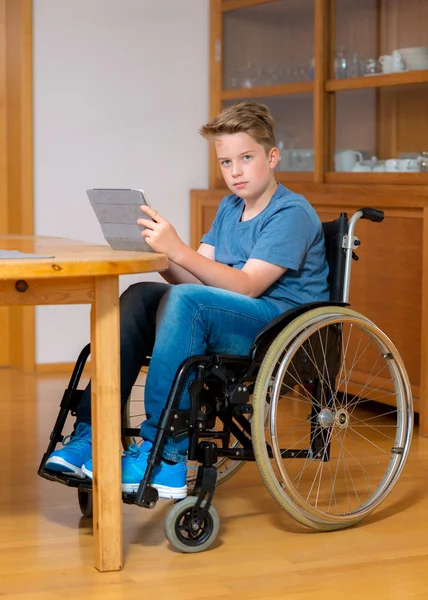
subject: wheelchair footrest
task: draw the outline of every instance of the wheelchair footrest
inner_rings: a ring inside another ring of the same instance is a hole
[[[59,473],[43,468],[38,470],[38,475],[48,480],[60,483],[67,486],[90,490],[92,489],[92,480],[88,478],[83,479],[72,475],[73,474],[67,474]]]
[[[86,491],[92,491],[92,481],[89,477],[84,479],[72,476],[71,474],[64,474],[58,473],[44,469],[40,469],[38,473],[40,476],[48,480],[59,483],[66,486],[80,489]],[[142,506],[146,508],[154,508],[158,498],[158,494],[157,490],[149,486],[147,486],[144,502]],[[137,493],[128,493],[122,492],[122,502],[128,504],[136,504]]]
[[[124,503],[129,504],[136,504],[142,507],[151,509],[155,508],[158,498],[158,491],[154,488],[149,485],[148,484],[145,488],[143,497],[141,503],[137,503],[137,493],[122,493],[122,499]]]

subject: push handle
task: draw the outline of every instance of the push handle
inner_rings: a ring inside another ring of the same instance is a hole
[[[374,209],[372,208],[366,207],[358,210],[354,214],[350,219],[348,223],[348,231],[343,240],[343,246],[346,250],[346,254],[343,289],[343,302],[347,303],[349,297],[350,279],[352,259],[354,254],[353,250],[359,244],[359,240],[354,235],[354,231],[356,224],[359,219],[366,219],[375,222],[382,222],[384,218],[384,211]]]
[[[384,218],[384,212],[380,210],[378,210],[371,208],[368,207],[364,208],[359,209],[362,213],[361,219],[367,219],[373,222],[382,222]]]

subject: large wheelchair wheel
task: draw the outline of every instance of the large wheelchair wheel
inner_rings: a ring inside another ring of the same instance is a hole
[[[125,407],[122,417],[122,430],[125,432],[130,429],[138,429],[146,417],[142,389],[145,386],[137,382]],[[230,459],[226,457],[220,457],[215,466],[217,470],[217,479],[216,486],[223,484],[239,471],[244,465],[246,461],[238,461]],[[196,462],[188,461],[187,481],[188,493],[191,494],[196,482],[198,464]],[[126,435],[126,432],[122,436],[122,444],[124,449],[127,450],[131,444],[135,444],[140,445],[142,441],[141,437]],[[232,437],[230,448],[237,448],[241,447],[240,443]],[[214,429],[221,430],[225,425],[217,418]]]
[[[253,401],[252,438],[258,468],[270,494],[292,516],[302,524],[318,530],[336,530],[353,525],[369,515],[390,493],[397,481],[408,456],[411,440],[413,421],[412,397],[409,381],[399,353],[387,336],[367,318],[347,308],[333,306],[311,310],[292,321],[275,339],[264,358],[257,377]]]

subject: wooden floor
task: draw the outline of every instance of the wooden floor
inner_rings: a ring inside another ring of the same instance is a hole
[[[37,477],[36,470],[47,441],[67,379],[56,376],[28,376],[0,369],[0,483],[0,597],[20,600],[99,599],[107,600],[152,598],[173,600],[232,599],[383,599],[403,600],[428,598],[428,440],[415,435],[410,459],[393,493],[374,515],[355,528],[333,533],[313,533],[301,528],[276,505],[263,486],[255,465],[249,464],[217,491],[214,502],[221,519],[220,538],[211,550],[197,555],[182,555],[170,549],[163,533],[163,517],[168,503],[160,501],[154,512],[128,505],[123,507],[124,519],[125,566],[121,573],[98,573],[92,566],[92,545],[91,522],[81,517],[75,491]]]

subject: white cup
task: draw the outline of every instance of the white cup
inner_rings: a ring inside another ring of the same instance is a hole
[[[400,160],[398,159],[389,159],[385,161],[385,168],[387,172],[399,172],[400,170]]]
[[[398,51],[399,50],[394,50],[392,54],[392,68],[394,72],[398,72],[406,70],[405,69],[405,67],[404,62],[401,55]]]
[[[386,73],[390,73],[394,72],[394,60],[393,55],[384,55],[379,58],[379,64],[380,62],[382,68],[382,72]]]
[[[381,165],[375,165],[373,168],[373,172],[385,172],[385,165],[383,164],[379,164]]]
[[[418,172],[420,169],[419,163],[418,159],[400,159],[399,162],[400,172]]]
[[[353,170],[357,162],[363,160],[363,156],[360,152],[353,150],[339,150],[335,152],[335,172],[348,172]]]

